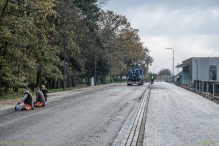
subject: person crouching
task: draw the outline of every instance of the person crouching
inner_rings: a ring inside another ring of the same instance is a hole
[[[42,91],[40,91],[39,87],[37,87],[35,88],[36,94],[36,102],[34,102],[34,107],[36,107],[36,106],[40,107],[44,106],[45,99],[43,94]]]
[[[29,110],[33,109],[31,110],[35,109],[32,107],[32,95],[28,90],[24,89],[23,88],[22,92],[24,95],[24,96],[18,104],[19,106],[20,104],[20,103],[24,102],[24,104],[21,109],[18,110]]]

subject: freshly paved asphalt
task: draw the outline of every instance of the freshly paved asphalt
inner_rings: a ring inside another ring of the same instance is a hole
[[[109,88],[94,90],[88,93],[87,93],[50,102],[48,102],[48,107],[35,108],[35,110],[29,111],[18,111],[0,115],[0,143],[11,142],[17,143],[22,142],[40,142],[41,145],[46,146],[62,145],[69,146],[106,146],[111,145],[119,132],[122,126],[131,112],[134,106],[139,102],[139,98],[147,87],[146,85],[140,86],[126,86],[126,84],[120,84],[120,85],[108,87]],[[23,143],[25,146],[27,143]]]

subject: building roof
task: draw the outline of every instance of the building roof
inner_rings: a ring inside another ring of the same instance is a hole
[[[189,64],[179,64],[181,65],[177,65],[176,68],[180,68],[189,67]]]

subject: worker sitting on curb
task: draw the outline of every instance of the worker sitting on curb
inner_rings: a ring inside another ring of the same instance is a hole
[[[24,89],[23,88],[22,92],[24,95],[24,96],[18,104],[19,106],[20,104],[20,103],[24,102],[24,104],[21,109],[16,109],[19,110],[29,110],[33,109],[31,110],[35,109],[32,107],[32,95],[28,90]]]
[[[45,104],[47,100],[47,95],[48,91],[45,89],[45,85],[42,85],[42,90],[41,90],[43,94],[45,99]]]
[[[34,102],[34,107],[38,106],[39,107],[46,106],[44,105],[45,99],[43,94],[40,90],[39,87],[37,87],[35,88],[36,94],[36,102]]]

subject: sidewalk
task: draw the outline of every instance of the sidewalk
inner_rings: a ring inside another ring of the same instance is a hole
[[[48,96],[47,103],[58,100],[68,97],[72,97],[76,96],[80,94],[91,92],[100,89],[104,89],[108,87],[119,85],[122,83],[113,83],[111,84],[101,85],[95,86],[91,86],[84,88],[77,89],[64,91],[52,93],[49,93]],[[15,99],[8,99],[0,101],[0,115],[3,114],[10,112],[13,112],[14,110],[15,105],[21,100],[21,98],[17,98]],[[33,101],[37,100],[36,99],[35,95],[33,95]]]

